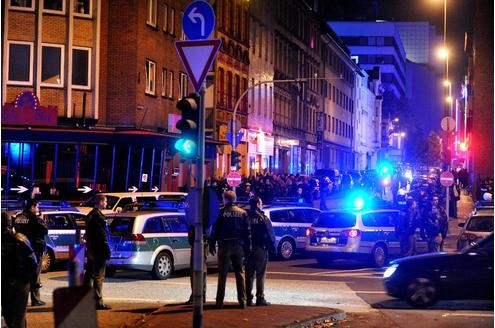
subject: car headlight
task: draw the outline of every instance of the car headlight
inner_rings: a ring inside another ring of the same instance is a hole
[[[398,264],[394,264],[387,268],[383,275],[383,278],[387,278],[391,277],[394,274],[398,267]]]

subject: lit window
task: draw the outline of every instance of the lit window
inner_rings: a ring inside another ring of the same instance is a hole
[[[186,74],[182,73],[179,73],[179,83],[180,81],[179,89],[180,87],[179,93],[181,98],[183,98],[187,96],[187,78]]]
[[[9,55],[8,79],[8,83],[12,84],[25,85],[32,85],[33,57],[33,44],[30,42],[17,42],[9,41],[9,50],[8,57]]]
[[[156,67],[156,63],[150,60],[146,60],[146,80],[145,93],[154,95],[155,93],[155,81]]]
[[[73,12],[78,15],[82,15],[86,16],[91,15],[91,0],[75,0],[74,3],[74,7]]]
[[[166,87],[167,71],[166,69],[162,69],[162,78],[161,95],[162,97],[166,97],[167,96],[166,91]]]
[[[174,72],[170,71],[169,74],[169,81],[168,85],[169,91],[168,96],[169,98],[173,98],[173,88],[174,76]]]
[[[157,11],[157,5],[156,0],[147,0],[147,24],[156,27]]]
[[[44,0],[43,3],[43,11],[52,12],[64,12],[65,10],[65,1],[61,0]]]
[[[34,0],[10,0],[9,3],[10,10],[11,9],[22,10],[33,11],[34,9]]]
[[[86,48],[74,47],[72,53],[72,86],[86,89],[90,89],[90,66],[91,58],[90,49]]]
[[[63,65],[64,45],[53,45],[43,44],[42,47],[42,64],[41,81],[42,85],[57,86],[63,86]]]

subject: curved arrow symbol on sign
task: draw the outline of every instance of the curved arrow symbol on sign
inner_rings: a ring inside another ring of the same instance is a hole
[[[11,188],[11,190],[16,191],[18,192],[16,193],[23,193],[28,190],[28,189],[23,186],[17,186],[17,188]]]
[[[132,192],[136,192],[138,189],[134,186],[132,186],[132,188],[127,189]]]
[[[205,36],[205,20],[202,14],[198,13],[196,13],[196,9],[199,7],[193,7],[191,11],[188,16],[189,19],[195,24],[197,23],[196,18],[200,19],[201,21],[201,35],[204,36]]]
[[[87,193],[93,190],[91,189],[93,188],[87,187],[89,186],[85,186],[81,188],[76,189],[79,191],[82,191],[83,193]]]

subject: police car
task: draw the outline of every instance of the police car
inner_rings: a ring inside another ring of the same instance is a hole
[[[59,208],[43,209],[40,212],[41,219],[46,225],[48,229],[48,234],[45,236],[46,248],[41,260],[41,272],[46,272],[52,270],[56,262],[69,259],[69,246],[80,242],[80,237],[84,235],[84,228],[82,229],[77,225],[76,221],[85,221],[85,214],[73,209]]]
[[[398,257],[401,253],[400,238],[396,232],[400,211],[388,209],[348,209],[323,212],[311,227],[307,229],[307,237],[306,252],[314,256],[319,263],[328,264],[337,259],[352,259],[369,261],[376,267],[382,267],[387,264],[389,257]],[[423,253],[427,251],[427,242],[418,238],[416,244],[416,253]]]
[[[275,239],[275,245],[278,257],[284,260],[288,260],[292,258],[296,250],[304,250],[306,243],[306,231],[320,214],[320,210],[307,206],[297,206],[293,205],[289,206],[276,206],[269,206],[262,209],[272,223]]]
[[[104,214],[120,213],[125,208],[129,206],[130,204],[161,200],[180,201],[184,201],[188,193],[180,192],[107,192],[98,194],[105,195],[107,199],[107,207],[101,211]],[[94,207],[94,196],[82,203],[76,208],[81,212],[88,214]]]
[[[107,275],[111,275],[118,269],[125,269],[149,271],[155,279],[163,280],[169,278],[175,270],[186,269],[190,267],[190,256],[191,248],[188,242],[188,225],[185,220],[185,213],[175,212],[157,211],[159,212],[130,212],[108,215],[110,236],[109,241],[111,252],[111,257],[107,264]],[[216,263],[216,257],[208,256],[207,264]]]

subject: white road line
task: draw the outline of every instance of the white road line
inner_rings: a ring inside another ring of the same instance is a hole
[[[351,292],[358,294],[387,294],[386,292],[382,291],[354,291],[354,290]],[[349,293],[348,291],[347,293]]]
[[[442,315],[443,317],[452,316],[464,316],[481,317],[492,317],[495,315],[492,313],[457,313],[450,313],[450,312]]]

